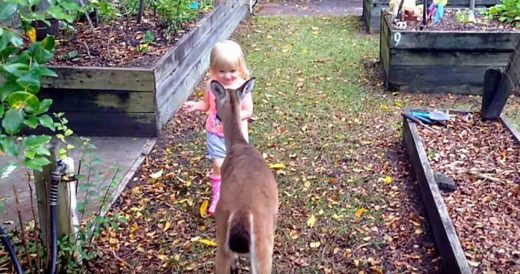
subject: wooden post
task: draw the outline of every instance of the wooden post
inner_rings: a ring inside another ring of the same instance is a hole
[[[74,236],[75,239],[76,231],[78,230],[79,220],[76,208],[77,207],[76,188],[77,182],[74,177],[74,161],[69,156],[69,158],[62,160],[67,166],[66,173],[64,178],[69,178],[66,180],[62,180],[58,187],[58,239],[60,239],[66,235]]]
[[[51,172],[55,169],[56,165],[56,160],[54,148],[54,144],[49,144],[46,148],[50,151],[51,155],[47,159],[52,163],[42,168],[42,172],[34,171],[34,179],[36,195],[38,212],[40,231],[42,239],[47,250],[49,247],[49,240],[47,232],[49,231],[50,227],[49,197],[49,193],[51,182]]]
[[[520,78],[520,41],[516,47],[504,72],[496,69],[488,69],[486,72],[484,82],[484,90],[482,98],[481,115],[482,120],[496,120],[500,118],[500,115],[508,99],[514,88],[518,86]]]

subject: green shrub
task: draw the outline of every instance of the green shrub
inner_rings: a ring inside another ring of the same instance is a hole
[[[187,23],[192,22],[197,18],[201,10],[205,10],[212,6],[212,1],[204,0],[200,1],[188,0],[157,0],[156,5],[157,13],[162,24],[168,27],[170,30],[175,31],[179,30],[183,25]]]
[[[496,19],[504,23],[512,24],[516,25],[520,20],[520,0],[502,0],[501,4],[498,4],[492,7],[487,10],[486,14],[489,19]]]

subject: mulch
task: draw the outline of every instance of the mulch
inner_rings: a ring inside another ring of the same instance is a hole
[[[520,143],[515,140],[511,132],[500,122],[484,122],[480,120],[478,113],[456,115],[448,124],[446,128],[437,128],[438,132],[433,132],[419,125],[421,135],[433,170],[444,174],[454,179],[458,189],[452,193],[443,193],[443,197],[463,248],[470,265],[476,273],[486,273],[486,271],[496,271],[492,273],[518,273],[520,269],[520,214]]]
[[[114,67],[150,67],[191,30],[197,27],[197,22],[208,13],[201,13],[195,22],[183,25],[181,29],[175,32],[168,32],[167,27],[160,23],[159,18],[151,12],[147,12],[139,25],[134,18],[122,17],[112,22],[103,22],[92,30],[87,22],[76,22],[73,26],[75,30],[71,35],[62,32],[57,39],[58,43],[56,47],[54,59],[50,61],[50,65]],[[146,32],[152,32],[154,39],[153,43],[147,43],[145,39]]]

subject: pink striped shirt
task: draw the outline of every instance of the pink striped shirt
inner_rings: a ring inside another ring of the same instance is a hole
[[[214,94],[210,90],[209,95],[209,102],[208,116],[206,122],[206,128],[208,132],[215,134],[221,137],[224,137],[223,123],[216,118],[217,113]],[[242,129],[247,141],[247,119],[242,122]],[[244,98],[241,102],[241,110],[245,109],[248,106],[246,102],[249,102],[248,98]],[[245,96],[251,96],[250,93]]]

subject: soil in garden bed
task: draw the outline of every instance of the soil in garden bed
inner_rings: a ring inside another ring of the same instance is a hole
[[[75,32],[69,36],[63,33],[59,36],[54,58],[49,64],[53,65],[84,66],[117,67],[150,67],[189,31],[197,27],[197,22],[208,13],[201,13],[194,22],[182,25],[182,29],[175,32],[168,32],[167,28],[159,22],[159,18],[151,12],[147,12],[139,25],[134,17],[121,17],[118,21],[100,23],[93,31],[87,22],[77,22],[73,25]]]
[[[488,271],[497,271],[491,273],[518,273],[520,269],[520,144],[514,140],[512,133],[501,122],[481,122],[479,114],[458,114],[449,121],[447,128],[437,128],[439,132],[433,132],[421,126],[418,127],[431,165],[434,172],[442,173],[454,179],[457,185],[457,190],[452,193],[443,193],[443,197],[463,248],[470,265],[476,273],[484,273]]]
[[[488,20],[483,13],[484,9],[475,9],[475,15],[476,21],[475,23],[463,22],[463,19],[457,19],[457,17],[462,18],[467,18],[467,16],[469,9],[452,8],[445,9],[444,17],[441,22],[437,24],[433,24],[433,21],[430,21],[424,30],[435,31],[486,31],[503,32],[520,31],[520,30],[509,24],[504,24],[496,20]],[[420,22],[408,22],[407,26],[407,30],[415,30],[419,31]]]

